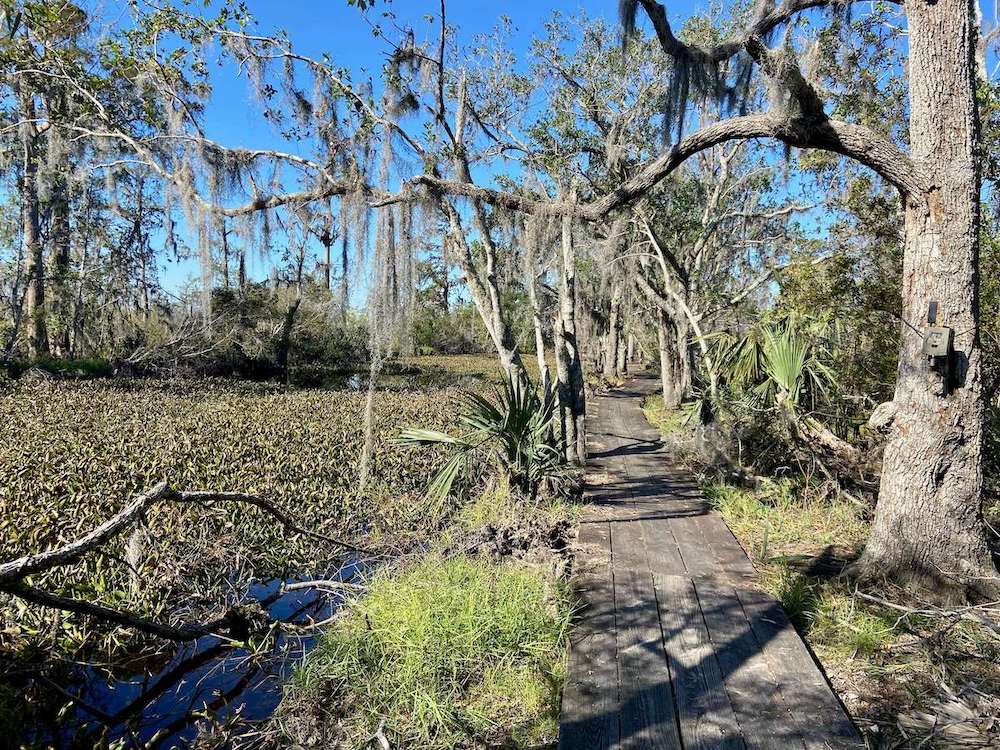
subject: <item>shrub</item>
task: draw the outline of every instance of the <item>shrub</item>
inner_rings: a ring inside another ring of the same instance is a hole
[[[533,388],[506,378],[502,389],[495,390],[492,401],[477,393],[465,394],[459,419],[466,429],[462,436],[457,437],[435,430],[409,428],[400,433],[397,443],[413,446],[446,445],[455,448],[455,453],[435,476],[428,490],[428,497],[442,504],[446,499],[456,478],[471,467],[476,459],[487,459],[520,490],[534,498],[543,480],[557,478],[562,471],[563,457],[560,448],[552,438],[552,424],[556,396],[549,390],[540,395]]]
[[[373,735],[383,720],[386,734],[395,738],[394,746],[429,748],[494,745],[523,747],[554,740],[570,606],[565,594],[534,569],[455,558],[448,560],[431,558],[398,575],[380,574],[346,619],[329,632],[298,673],[285,708],[300,713],[302,699],[324,707],[332,715],[342,715],[341,731],[348,746],[355,746]]]

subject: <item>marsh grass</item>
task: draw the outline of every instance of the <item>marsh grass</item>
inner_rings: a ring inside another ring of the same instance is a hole
[[[661,395],[651,395],[646,398],[642,405],[643,412],[648,422],[659,430],[666,437],[680,433],[684,428],[684,411],[680,409],[672,409],[665,406]]]
[[[564,658],[570,607],[566,591],[534,567],[469,559],[430,557],[401,572],[380,574],[373,580],[367,594],[355,604],[348,616],[328,633],[297,674],[285,705],[294,711],[305,700],[342,716],[337,742],[351,747],[362,743],[382,725],[393,746],[448,748],[497,744],[522,748],[553,740],[557,730],[558,702],[565,669]]]

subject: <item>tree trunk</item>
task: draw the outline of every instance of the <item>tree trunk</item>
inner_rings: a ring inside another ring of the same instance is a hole
[[[607,378],[613,377],[617,366],[620,332],[621,296],[620,286],[615,285],[611,300],[608,329],[606,337],[604,358],[602,374]]]
[[[289,364],[291,345],[291,337],[294,326],[296,315],[302,300],[300,293],[289,306],[284,316],[276,353],[276,364],[285,382],[289,381]]]
[[[545,354],[545,347],[543,315],[537,291],[537,280],[530,277],[527,281],[528,295],[532,310],[532,316],[534,332],[536,357],[539,371],[540,384],[543,390],[551,386],[551,381]]]
[[[661,384],[663,401],[666,408],[674,408],[680,405],[682,398],[679,381],[679,371],[678,352],[675,340],[676,336],[676,330],[668,314],[662,310],[657,310],[657,326]]]
[[[36,117],[34,100],[30,94],[23,91],[22,84],[17,82],[21,113],[26,122],[20,126],[20,137],[22,153],[21,196],[21,212],[27,291],[25,300],[28,329],[28,355],[32,359],[49,354],[46,319],[45,298],[45,272],[43,251],[39,229],[39,205],[37,185],[38,158],[37,151],[37,133],[34,121]]]
[[[224,218],[220,218],[219,226],[222,254],[222,265],[223,287],[228,290],[230,287],[230,273],[229,262],[230,252],[228,244],[228,234]]]
[[[239,252],[238,275],[238,286],[241,293],[245,292],[247,284],[246,265],[246,260],[245,249],[241,248]]]
[[[928,325],[928,304],[937,302],[937,324],[955,330],[954,378],[950,381],[931,369],[922,350],[923,334],[903,325],[892,421],[884,454],[880,492],[871,534],[856,571],[866,578],[888,578],[908,587],[955,595],[972,590],[995,599],[1000,589],[986,540],[982,511],[982,475],[984,410],[978,323],[979,198],[980,188],[978,115],[975,98],[974,55],[977,30],[970,0],[939,0],[935,3],[914,2],[905,4],[909,25],[910,138],[913,158],[935,184],[924,196],[908,196],[904,223],[903,319],[920,330]]]
[[[562,227],[562,257],[559,294],[559,313],[555,328],[556,340],[556,356],[560,410],[565,443],[566,459],[572,463],[582,465],[586,462],[585,389],[581,357],[577,339],[576,318],[575,251],[572,233],[572,219],[564,216]]]
[[[674,342],[675,346],[676,382],[676,390],[678,402],[691,395],[694,381],[694,351],[689,342],[689,326],[686,320],[674,317],[673,322],[675,334]]]
[[[72,292],[69,279],[71,251],[70,208],[66,174],[60,174],[55,177],[51,202],[51,216],[50,235],[52,243],[51,262],[51,281],[50,288],[53,293],[54,303],[53,307],[55,330],[52,337],[52,345],[57,356],[67,356],[70,349],[70,334],[72,310]],[[69,165],[65,163],[65,171],[69,172]]]
[[[617,355],[617,360],[615,368],[615,374],[619,377],[624,377],[628,372],[628,354],[627,337],[623,332],[624,326],[622,326],[618,336]]]
[[[349,226],[347,201],[342,198],[340,210],[341,235],[341,280],[340,285],[341,325],[346,328],[348,320],[349,304]]]
[[[503,371],[512,380],[527,384],[530,380],[517,348],[515,338],[505,316],[497,277],[495,247],[491,241],[483,241],[486,259],[484,272],[480,273],[467,240],[458,211],[448,200],[441,200],[440,207],[449,220],[451,238],[457,250],[457,260],[480,318],[495,347]],[[484,217],[476,225],[482,229],[487,226]]]

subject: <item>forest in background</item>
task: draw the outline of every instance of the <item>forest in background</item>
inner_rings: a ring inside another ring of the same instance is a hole
[[[942,606],[997,599],[994,520],[1000,506],[1000,206],[994,188],[1000,150],[1000,103],[993,27],[955,29],[944,42],[894,3],[804,2],[712,4],[674,28],[656,1],[623,2],[617,24],[556,10],[523,49],[513,44],[515,19],[500,17],[493,33],[471,38],[449,22],[445,2],[431,3],[419,32],[397,4],[358,0],[358,32],[372,35],[370,78],[297,48],[294,31],[260,27],[245,3],[133,3],[111,22],[101,7],[50,0],[2,0],[0,135],[0,355],[4,364],[3,559],[15,560],[67,544],[164,480],[181,503],[191,489],[266,500],[279,515],[233,536],[241,505],[216,514],[207,526],[199,512],[163,507],[154,523],[183,544],[151,554],[145,576],[165,581],[162,591],[140,590],[135,569],[138,550],[37,572],[30,586],[171,622],[198,621],[235,578],[327,571],[348,546],[410,551],[451,523],[465,498],[494,490],[476,471],[458,482],[451,502],[425,504],[426,476],[446,464],[440,454],[406,450],[392,440],[407,425],[449,431],[463,422],[454,400],[502,381],[553,394],[550,442],[566,465],[584,465],[586,399],[647,364],[660,373],[662,400],[649,406],[687,461],[713,483],[731,526],[747,525],[744,545],[776,554],[758,522],[786,497],[850,511],[850,579]],[[85,649],[92,635],[49,611],[16,573],[0,577],[7,612],[30,623],[4,646],[17,655],[63,633],[67,651]],[[219,77],[230,76],[251,93],[249,106],[283,146],[219,142],[205,126]],[[949,110],[927,92],[926,75],[966,94],[963,112]],[[928,327],[940,325],[953,337],[948,356],[929,360],[923,350]],[[808,582],[780,569],[773,584],[794,598]],[[206,606],[175,608],[196,589]],[[198,269],[191,283],[178,284],[176,268]],[[546,511],[529,523],[563,529]],[[500,377],[478,359],[435,355],[488,355]],[[959,2],[951,15],[981,19]]]

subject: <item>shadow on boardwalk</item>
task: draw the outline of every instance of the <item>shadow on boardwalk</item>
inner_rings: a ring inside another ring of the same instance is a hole
[[[559,748],[862,748],[863,742],[811,655],[776,601],[754,588],[752,565],[720,517],[713,511],[691,477],[671,465],[656,434],[641,414],[641,399],[656,388],[655,381],[640,378],[623,389],[594,400],[588,420],[589,457],[587,503],[580,525],[576,586],[583,605],[573,634],[568,678],[563,699]]]

